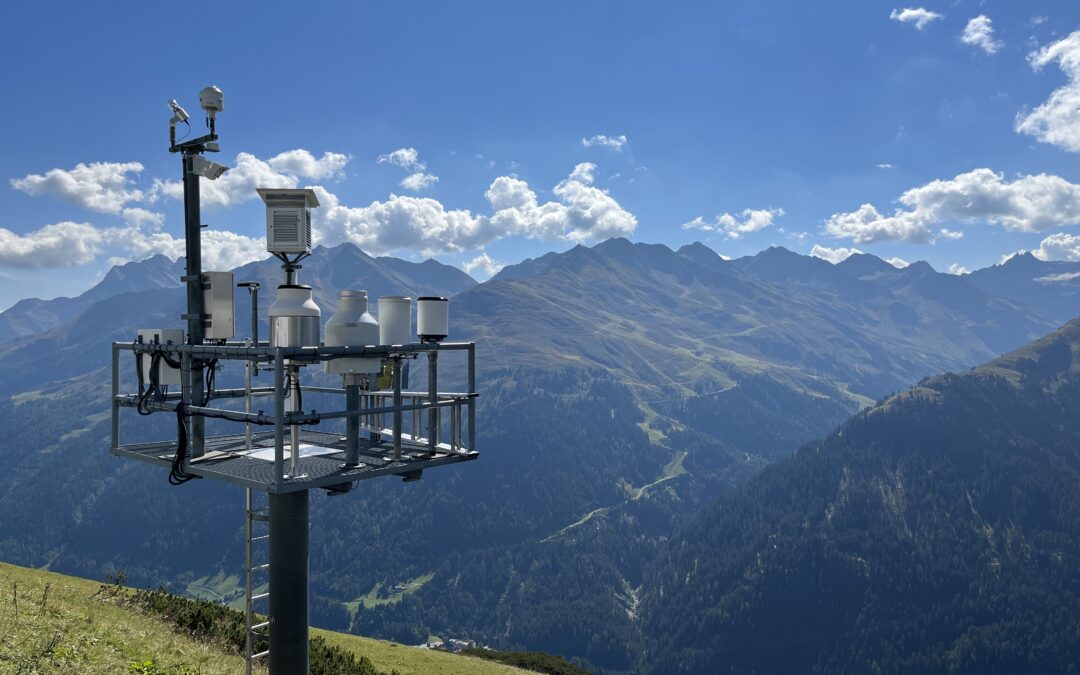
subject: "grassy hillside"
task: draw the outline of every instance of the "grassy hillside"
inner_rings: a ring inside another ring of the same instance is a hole
[[[243,672],[243,657],[180,634],[171,624],[124,605],[108,601],[97,582],[0,563],[0,672],[34,674],[71,673],[122,673],[164,675],[235,675]],[[520,669],[470,657],[413,648],[399,644],[314,629],[313,636],[320,636],[329,644],[367,658],[381,671],[407,674],[460,675],[497,675],[527,672]]]

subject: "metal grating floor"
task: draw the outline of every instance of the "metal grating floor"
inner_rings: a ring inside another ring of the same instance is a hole
[[[301,456],[302,477],[285,479],[278,490],[275,486],[275,463],[237,453],[246,453],[246,440],[243,434],[205,438],[205,456],[191,462],[188,473],[269,492],[282,493],[328,487],[381,476],[403,474],[434,467],[477,459],[478,452],[466,450],[451,452],[442,446],[433,457],[425,445],[403,440],[400,460],[393,460],[393,441],[360,439],[360,466],[343,468],[345,437],[339,434],[301,430],[300,437],[301,443],[336,449],[335,453],[315,456]],[[113,454],[142,461],[170,469],[177,447],[174,441],[125,445],[113,449]],[[273,432],[253,433],[253,449],[271,448],[275,445]],[[286,437],[285,468],[287,474],[290,466],[288,442]]]

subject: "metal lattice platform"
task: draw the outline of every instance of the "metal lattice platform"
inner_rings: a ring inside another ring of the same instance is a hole
[[[379,476],[413,474],[427,468],[473,460],[479,456],[477,452],[468,450],[454,451],[442,443],[432,455],[426,443],[402,439],[400,459],[394,459],[393,441],[361,439],[359,465],[344,468],[346,436],[339,434],[301,430],[300,443],[335,450],[331,453],[306,457],[301,451],[299,478],[286,477],[279,485],[275,479],[275,462],[249,456],[245,434],[211,437],[206,438],[206,455],[190,462],[187,473],[232,483],[271,493],[283,493],[336,486]],[[177,449],[176,440],[119,446],[113,450],[114,454],[167,468],[171,465]],[[274,432],[253,433],[252,446],[255,451],[275,448]]]

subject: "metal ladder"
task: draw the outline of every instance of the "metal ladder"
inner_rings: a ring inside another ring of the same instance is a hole
[[[269,532],[269,523],[270,517],[269,506],[255,507],[254,492],[251,488],[246,488],[246,523],[245,527],[246,551],[246,592],[245,615],[246,639],[246,675],[253,675],[253,669],[256,662],[269,656],[269,649],[259,652],[254,651],[256,642],[260,639],[268,640],[270,620],[254,623],[256,617],[255,603],[269,599],[269,592],[254,594],[256,573],[269,571],[269,562],[255,564],[254,552],[255,544],[268,542],[270,537]],[[268,524],[264,533],[257,532],[257,525],[260,521]],[[264,615],[269,616],[269,610]]]

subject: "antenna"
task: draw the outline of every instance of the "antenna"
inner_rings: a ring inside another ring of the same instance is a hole
[[[282,262],[283,281],[268,312],[270,339],[259,339],[259,282],[241,281],[250,294],[252,311],[250,336],[233,340],[233,274],[202,272],[199,178],[215,179],[228,169],[201,156],[219,149],[214,119],[224,106],[220,88],[208,87],[199,94],[210,133],[178,144],[174,127],[189,118],[177,101],[170,101],[170,150],[183,158],[187,303],[187,341],[181,328],[147,329],[130,341],[112,343],[111,453],[169,470],[170,483],[178,485],[192,479],[216,480],[246,488],[246,567],[247,673],[259,659],[266,659],[270,675],[308,674],[308,571],[309,491],[320,489],[331,495],[345,494],[362,480],[394,475],[409,483],[420,479],[424,470],[476,460],[476,344],[449,341],[448,299],[422,295],[417,304],[419,341],[412,332],[412,299],[389,295],[378,299],[379,319],[370,316],[366,290],[340,289],[335,316],[327,322],[322,342],[321,313],[313,288],[298,284],[299,262],[311,254],[311,210],[320,205],[313,190],[258,188],[266,207],[267,250]],[[123,411],[133,408],[144,415],[167,413],[177,418],[177,439],[149,443],[121,444]],[[439,352],[463,352],[457,380],[466,382],[465,391],[438,391]],[[244,388],[232,389],[215,387],[216,363],[232,361],[244,364]],[[408,391],[406,377],[408,362],[428,355],[428,391]],[[311,387],[301,383],[303,369],[320,365],[328,373],[341,376],[341,387]],[[122,391],[121,354],[133,354],[138,391]],[[308,393],[340,397],[345,405],[327,404],[328,409],[305,408],[303,398]],[[205,437],[206,418],[243,427],[217,436]],[[256,603],[269,601],[268,620],[254,625]],[[267,563],[256,563],[254,545],[269,540]],[[269,592],[254,594],[256,575],[269,573]],[[264,492],[268,506],[256,509],[254,495]],[[219,400],[244,398],[242,411]],[[272,380],[258,387],[253,380],[260,372]],[[259,535],[254,528],[265,521],[268,530]],[[269,412],[252,404],[259,397]],[[344,435],[332,427],[344,421]],[[180,392],[168,390],[179,381]]]

